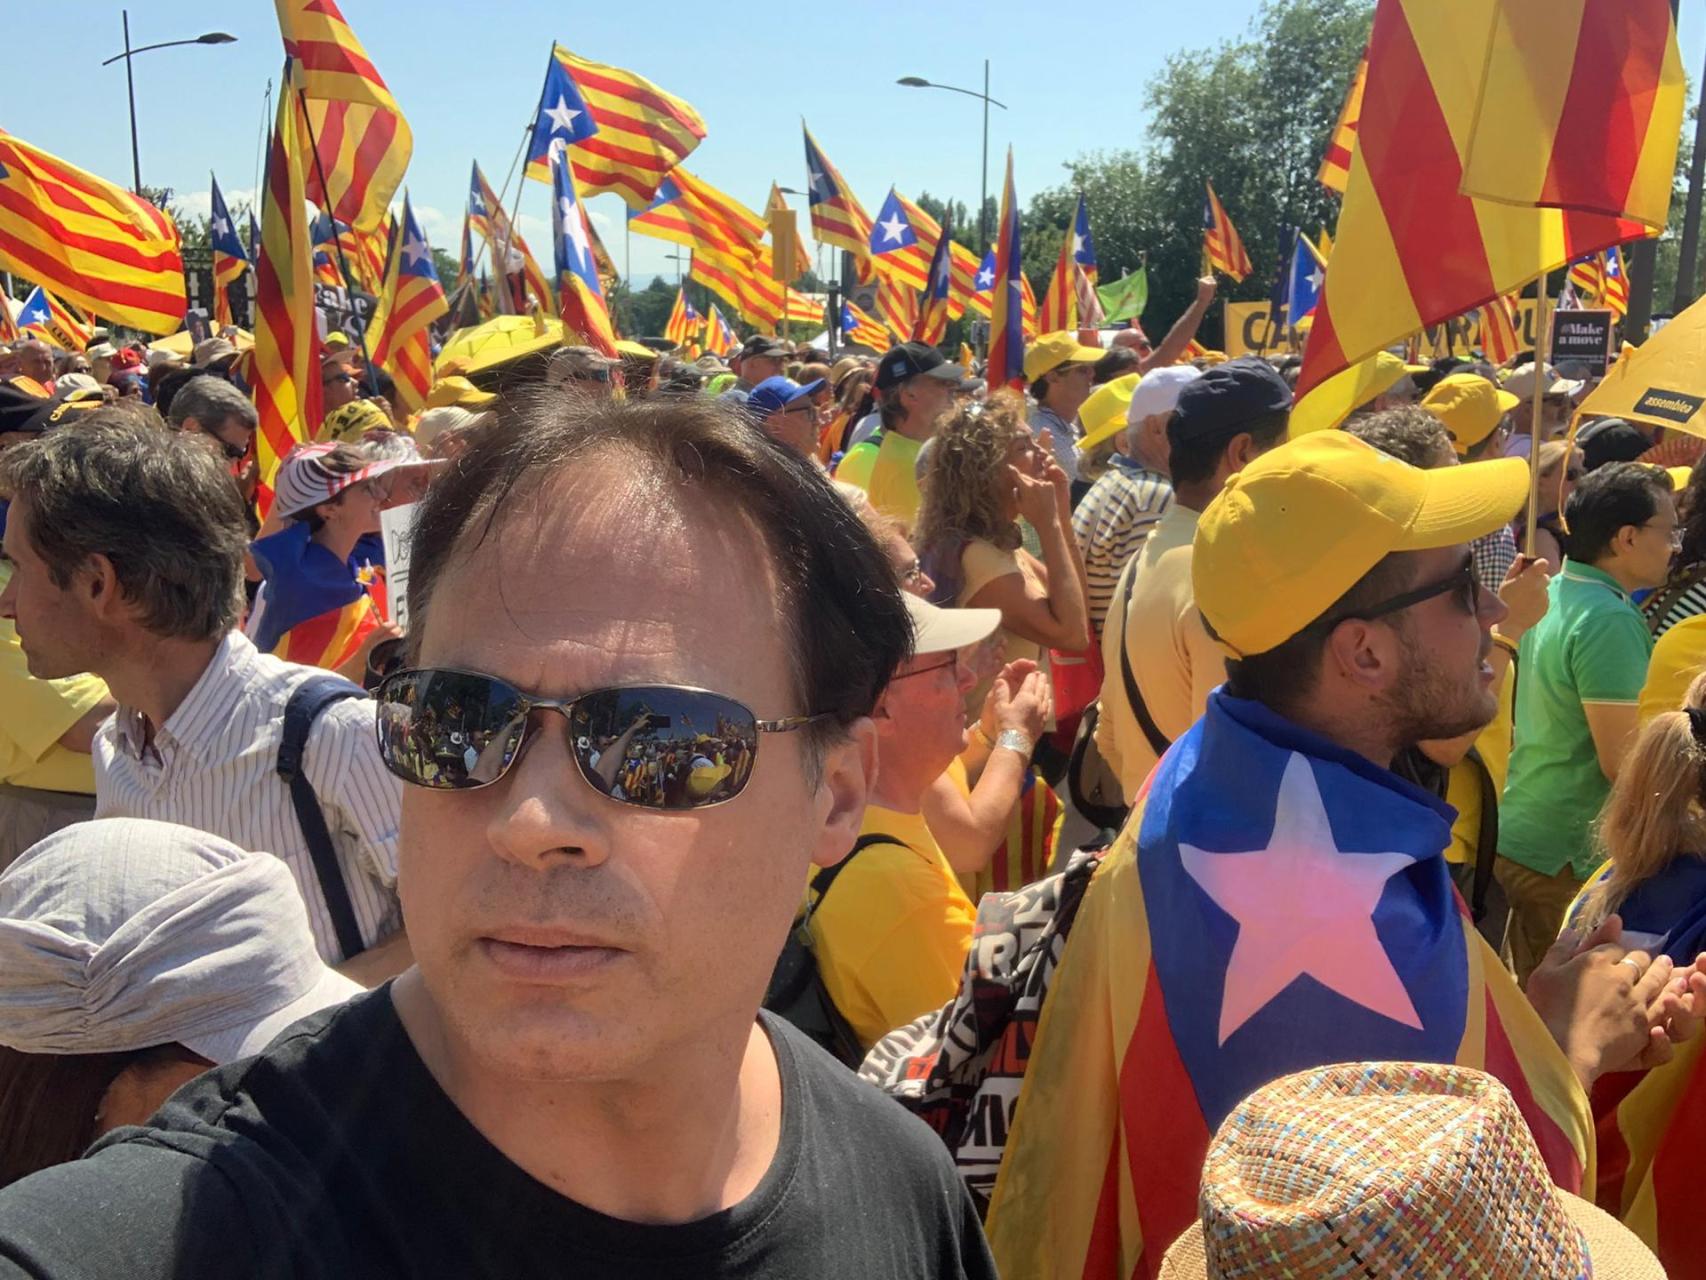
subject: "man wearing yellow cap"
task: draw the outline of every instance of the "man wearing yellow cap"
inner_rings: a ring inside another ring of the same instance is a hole
[[[1093,367],[1106,354],[1101,348],[1082,345],[1074,333],[1063,331],[1044,335],[1026,349],[1023,372],[1034,404],[1028,419],[1032,431],[1040,440],[1043,430],[1048,430],[1055,458],[1070,479],[1076,483],[1079,478],[1076,443],[1080,433],[1074,421],[1093,388]]]
[[[1608,944],[1575,956],[1571,945],[1557,947],[1524,996],[1467,923],[1444,864],[1451,810],[1388,768],[1405,746],[1474,730],[1494,714],[1486,656],[1505,608],[1475,581],[1468,542],[1514,515],[1527,494],[1526,468],[1514,460],[1419,471],[1342,432],[1316,432],[1268,452],[1232,477],[1198,522],[1193,570],[1198,607],[1228,656],[1228,684],[1150,777],[1143,800],[1084,892],[1028,1054],[986,1223],[1003,1277],[1154,1275],[1164,1248],[1197,1217],[1196,1188],[1176,1174],[1201,1162],[1217,1126],[1258,1086],[1291,1072],[1346,1061],[1450,1062],[1490,1072],[1510,1086],[1553,1182],[1580,1193],[1591,1170],[1594,1132],[1585,1089],[1601,1074],[1657,1060],[1648,1001],[1660,1004],[1668,1035],[1691,1035],[1700,1025],[1665,991],[1673,965]],[[977,1118],[979,1133],[1000,1130],[1000,1116]]]
[[[1439,381],[1422,400],[1421,406],[1444,425],[1460,460],[1473,461],[1501,456],[1509,436],[1511,411],[1519,404],[1517,397],[1474,373],[1455,373]],[[1492,586],[1502,583],[1517,559],[1518,549],[1513,530],[1508,523],[1475,540],[1473,548],[1477,573],[1482,582]]]

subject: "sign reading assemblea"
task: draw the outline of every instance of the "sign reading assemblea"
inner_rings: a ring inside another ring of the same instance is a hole
[[[1648,388],[1634,406],[1634,413],[1682,425],[1690,423],[1706,405],[1706,398],[1663,388]]]

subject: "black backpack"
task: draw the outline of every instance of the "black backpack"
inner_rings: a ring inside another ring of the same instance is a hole
[[[864,1049],[850,1024],[836,1007],[825,986],[811,942],[810,923],[834,881],[862,850],[876,844],[902,844],[880,833],[859,837],[848,856],[835,865],[817,870],[809,886],[815,897],[796,919],[776,963],[762,1006],[785,1020],[850,1068],[857,1068],[864,1058]]]

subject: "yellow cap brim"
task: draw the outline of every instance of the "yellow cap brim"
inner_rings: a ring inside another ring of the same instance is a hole
[[[1527,462],[1519,458],[1503,458],[1442,468],[1422,472],[1425,486],[1422,502],[1414,518],[1389,550],[1393,552],[1430,550],[1470,541],[1487,534],[1512,520],[1527,500],[1530,485]]]
[[[1077,441],[1076,448],[1080,453],[1089,453],[1113,437],[1127,425],[1125,417],[1120,416],[1107,423],[1087,433]]]

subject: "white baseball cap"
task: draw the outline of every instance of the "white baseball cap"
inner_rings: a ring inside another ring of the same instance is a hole
[[[269,853],[252,853],[197,829],[143,819],[105,819],[74,824],[36,844],[0,875],[0,1043],[28,1054],[77,1054],[126,1051],[176,1043],[217,1064],[259,1053],[288,1025],[363,990],[328,967],[317,952],[300,890],[285,862]]]
[[[903,593],[903,601],[913,624],[914,636],[913,654],[917,656],[950,652],[982,641],[994,633],[1001,623],[1001,610],[984,608],[942,608],[910,593]]]
[[[1137,387],[1127,411],[1127,426],[1137,426],[1152,416],[1173,413],[1183,388],[1202,377],[1202,371],[1190,365],[1161,367],[1144,374]]]

